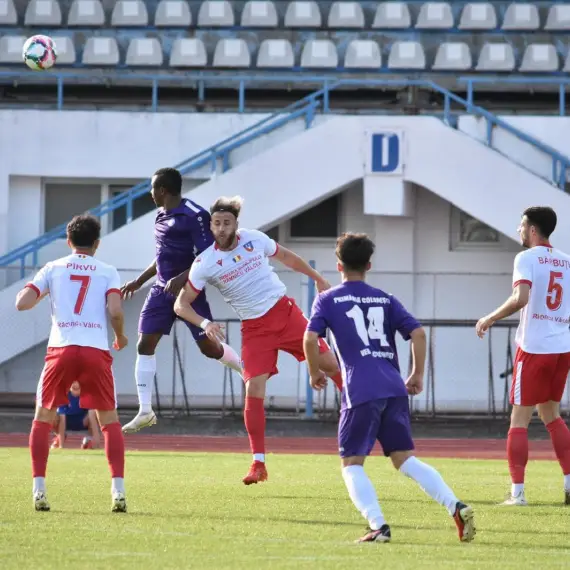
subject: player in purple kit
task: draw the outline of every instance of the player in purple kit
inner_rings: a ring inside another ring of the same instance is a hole
[[[129,298],[149,280],[156,275],[157,279],[150,289],[140,315],[135,374],[140,408],[137,416],[123,427],[124,433],[131,433],[156,423],[156,417],[152,409],[152,390],[156,367],[155,350],[162,336],[169,334],[177,316],[173,309],[178,293],[187,282],[189,270],[196,256],[210,246],[214,242],[210,227],[210,213],[191,200],[182,198],[182,178],[180,172],[173,168],[161,168],[154,173],[151,183],[151,195],[158,209],[155,222],[156,256],[151,265],[136,279],[124,285],[121,290],[123,298]],[[209,339],[201,328],[187,324],[201,352],[207,357],[218,360],[241,374],[240,358],[234,350],[226,344]],[[213,319],[204,291],[191,303],[194,309],[205,318]]]
[[[304,340],[304,350],[313,388],[320,390],[326,385],[326,379],[318,366],[318,340],[330,329],[343,376],[342,404],[338,435],[343,477],[352,502],[368,521],[370,530],[357,542],[389,542],[391,538],[390,528],[385,520],[373,486],[363,468],[366,457],[371,453],[377,439],[381,445],[385,455],[390,457],[395,468],[418,483],[426,493],[446,508],[455,521],[461,542],[471,542],[475,536],[474,513],[472,507],[460,502],[435,469],[415,457],[411,428],[408,394],[418,394],[422,391],[426,348],[426,335],[420,324],[395,297],[365,283],[365,274],[370,268],[375,246],[365,234],[345,233],[337,241],[336,254],[338,259],[337,268],[342,275],[342,284],[322,293],[316,298]],[[413,359],[412,371],[407,381],[403,381],[399,368],[395,339],[396,331],[406,340],[411,339]]]

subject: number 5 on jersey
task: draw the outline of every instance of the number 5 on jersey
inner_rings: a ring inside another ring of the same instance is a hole
[[[369,307],[366,317],[369,323],[367,330],[364,314],[362,310],[358,305],[354,305],[353,308],[346,312],[346,316],[353,320],[355,325],[356,331],[365,346],[370,346],[370,340],[379,340],[380,346],[390,346],[384,331],[384,307]]]
[[[90,285],[91,277],[83,275],[70,275],[70,281],[80,282],[80,285],[74,309],[74,314],[80,315],[82,311],[86,296]]]
[[[549,310],[554,311],[558,310],[562,303],[563,293],[563,289],[562,284],[557,281],[563,278],[563,273],[559,272],[551,271],[548,289],[548,293],[546,299],[546,304]]]

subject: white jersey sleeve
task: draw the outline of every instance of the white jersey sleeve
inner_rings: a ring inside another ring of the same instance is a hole
[[[26,287],[31,289],[35,291],[39,297],[49,291],[49,276],[51,264],[47,263],[40,271],[38,271],[32,280],[26,284]]]
[[[515,258],[513,276],[513,288],[520,284],[525,283],[532,287],[533,277],[533,267],[532,258],[524,253],[527,252],[520,252]]]
[[[197,292],[201,292],[205,287],[208,280],[207,269],[206,257],[201,257],[205,254],[201,254],[203,255],[195,259],[191,267],[188,278],[188,282],[192,289]],[[211,248],[208,248],[205,253]]]
[[[272,257],[276,255],[278,251],[279,247],[276,241],[271,238],[266,234],[260,231],[256,230],[248,230],[249,237],[259,241],[262,245],[264,253],[266,257]]]
[[[114,292],[120,294],[120,289],[121,285],[119,273],[115,267],[109,266],[108,282],[106,294]]]

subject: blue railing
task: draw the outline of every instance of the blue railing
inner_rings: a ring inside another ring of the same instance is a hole
[[[452,109],[453,102],[468,113],[484,117],[487,121],[486,144],[492,148],[492,133],[494,127],[499,127],[552,158],[552,178],[543,177],[546,181],[563,190],[566,180],[566,175],[570,168],[570,159],[555,149],[500,119],[486,110],[432,82],[420,79],[416,80],[353,80],[347,79],[334,82],[327,79],[321,89],[288,106],[280,112],[273,114],[242,131],[208,148],[177,165],[182,174],[187,174],[209,164],[214,172],[220,159],[224,173],[230,168],[229,153],[260,136],[267,134],[296,119],[303,118],[307,129],[312,125],[316,111],[320,108],[324,114],[330,113],[330,92],[340,87],[393,87],[416,86],[430,89],[442,95],[444,105],[443,118],[448,125],[452,125],[454,116]],[[21,278],[25,275],[26,258],[31,254],[33,266],[37,266],[39,249],[59,238],[64,238],[67,224],[63,224],[1,257],[0,266],[5,266],[20,262]],[[150,179],[140,184],[89,211],[92,214],[99,217],[107,214],[125,205],[127,213],[127,222],[131,222],[133,217],[133,201],[150,190]],[[523,164],[519,164],[522,168],[528,168]]]

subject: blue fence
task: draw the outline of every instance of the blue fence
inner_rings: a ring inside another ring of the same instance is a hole
[[[443,118],[448,125],[453,125],[454,119],[453,104],[466,112],[487,119],[486,144],[492,147],[492,136],[493,128],[498,127],[537,149],[550,157],[552,161],[552,176],[544,180],[564,190],[567,173],[570,167],[570,159],[553,148],[534,138],[473,103],[473,95],[465,99],[430,81],[420,79],[416,80],[403,79],[399,80],[367,80],[347,79],[334,82],[326,78],[323,87],[277,113],[273,114],[242,131],[202,151],[176,166],[184,174],[194,171],[210,163],[214,171],[221,160],[223,172],[230,168],[229,156],[231,152],[258,137],[269,133],[294,120],[302,118],[307,129],[312,125],[315,114],[319,108],[325,114],[330,113],[330,92],[342,87],[365,88],[408,87],[413,86],[429,89],[442,95],[444,105]],[[19,262],[22,279],[24,277],[27,258],[31,255],[31,265],[36,267],[38,259],[38,250],[57,239],[65,236],[67,224],[63,224],[1,257],[0,267],[14,264]],[[127,222],[133,221],[133,201],[150,190],[150,179],[140,184],[89,211],[93,215],[100,217],[106,215],[120,207],[126,206]],[[246,79],[242,79],[240,85],[240,100],[244,98]]]

